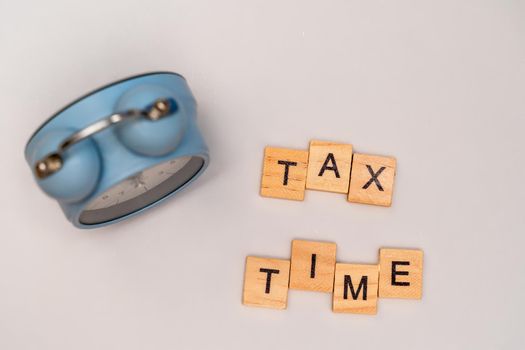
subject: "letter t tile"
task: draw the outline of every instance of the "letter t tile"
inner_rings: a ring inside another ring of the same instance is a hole
[[[265,147],[263,170],[261,182],[261,188],[260,192],[262,196],[268,197],[288,199],[301,201],[304,199],[306,180],[308,157],[308,151],[297,150],[281,148]]]
[[[278,309],[285,309],[287,305],[287,300],[289,281],[290,260],[287,260],[262,258],[250,256],[246,259],[245,275],[243,295],[243,305],[255,306]]]

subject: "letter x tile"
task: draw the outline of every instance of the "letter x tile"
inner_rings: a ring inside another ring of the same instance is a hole
[[[392,201],[393,188],[396,169],[396,162],[395,158],[361,154],[354,154],[353,159],[350,181],[350,186],[348,196],[348,201],[357,203],[370,204],[382,206],[390,206]]]

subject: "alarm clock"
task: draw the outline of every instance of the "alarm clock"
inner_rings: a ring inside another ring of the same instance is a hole
[[[82,97],[61,110],[39,127],[29,140],[25,149],[25,158],[39,187],[48,195],[57,200],[67,218],[78,228],[93,228],[117,222],[149,208],[173,195],[187,186],[205,170],[209,161],[208,149],[198,127],[196,119],[196,102],[185,79],[179,74],[168,72],[159,72],[136,76],[107,85]]]

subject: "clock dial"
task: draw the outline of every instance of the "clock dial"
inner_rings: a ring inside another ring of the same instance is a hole
[[[191,157],[183,157],[174,159],[145,170],[130,177],[106,191],[89,203],[85,210],[91,210],[107,208],[137,197],[152,189],[173,175],[185,166],[189,161]]]
[[[169,194],[189,181],[201,168],[204,162],[202,158],[187,156],[173,159],[142,171],[124,180],[105,191],[87,204],[80,217],[80,221],[85,224],[93,224],[103,222],[123,216],[149,205]]]

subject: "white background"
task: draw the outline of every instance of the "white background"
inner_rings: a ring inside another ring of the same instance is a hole
[[[0,314],[0,349],[254,349],[524,349],[525,302],[524,212],[525,50],[525,3],[521,1],[298,1],[50,1],[0,1],[0,141],[1,151]],[[38,189],[23,158],[23,148],[31,133],[50,115],[70,101],[99,86],[135,74],[161,70],[177,71],[186,77],[199,103],[199,122],[211,150],[212,162],[207,172],[185,192],[153,210],[119,224],[91,231],[76,230],[64,217],[57,204]],[[377,317],[332,313],[330,294],[291,291],[286,312],[241,306],[244,259],[248,254],[288,259],[293,238],[336,241],[339,262],[376,263],[379,247],[415,247],[425,251],[424,294],[422,301],[381,299]],[[399,165],[392,208],[385,208],[346,203],[344,195],[308,191],[304,202],[267,199],[258,195],[264,145],[306,149],[312,138],[353,143],[356,152],[396,156]]]

